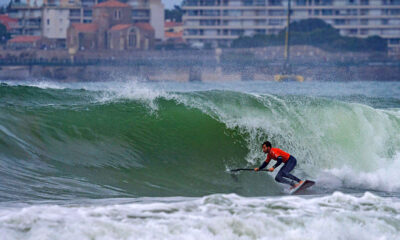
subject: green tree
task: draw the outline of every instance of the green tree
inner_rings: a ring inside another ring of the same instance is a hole
[[[165,20],[168,20],[176,22],[182,22],[182,19],[183,11],[180,6],[176,5],[175,5],[173,9],[166,9],[165,12]]]
[[[10,37],[10,35],[7,31],[7,30],[6,26],[0,23],[0,43],[4,44],[4,42],[5,44]]]
[[[290,24],[290,45],[311,45],[329,51],[335,51],[339,50],[344,51],[370,51],[385,52],[387,49],[387,41],[378,36],[376,36],[365,38],[345,37],[340,35],[339,30],[336,29],[322,20],[318,19],[308,19],[299,21]],[[252,37],[242,36],[232,42],[232,46],[237,48],[270,46],[277,45],[283,45],[285,41],[285,35],[286,29],[282,29],[277,35],[256,35]]]

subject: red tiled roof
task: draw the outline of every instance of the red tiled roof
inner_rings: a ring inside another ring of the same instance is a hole
[[[119,24],[114,26],[109,30],[114,31],[116,31],[126,29],[134,25],[132,24]]]
[[[32,43],[37,41],[41,39],[41,37],[39,36],[18,36],[14,37],[15,38],[9,40],[10,43]]]
[[[179,27],[183,26],[183,23],[181,22],[176,22],[166,21],[164,25],[165,28]]]
[[[111,0],[97,4],[94,6],[95,8],[98,7],[112,7],[110,8],[117,7],[130,7],[130,5],[121,2],[116,0]]]
[[[73,23],[70,25],[78,31],[81,32],[96,32],[98,27],[98,25],[97,24],[89,23]]]
[[[10,17],[6,14],[2,14],[4,15],[0,15],[0,23],[1,23],[6,26],[7,30],[9,30],[14,27],[14,26],[18,24],[18,20]]]
[[[183,37],[183,33],[182,31],[180,32],[165,32],[165,37],[168,38],[181,38]]]
[[[152,31],[154,31],[154,28],[148,23],[135,23],[134,25],[139,28],[143,30]]]

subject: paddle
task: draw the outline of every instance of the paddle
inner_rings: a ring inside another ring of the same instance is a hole
[[[232,169],[230,170],[231,172],[246,171],[254,171],[254,169],[252,168],[240,168],[236,169]],[[267,169],[263,169],[258,171],[264,171],[269,172],[269,170]]]

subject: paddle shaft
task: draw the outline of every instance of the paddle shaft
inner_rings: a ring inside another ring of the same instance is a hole
[[[256,171],[252,168],[239,168],[237,169],[233,169],[229,170],[232,172],[243,171]],[[269,172],[269,170],[265,169],[260,170],[258,171],[264,171]]]

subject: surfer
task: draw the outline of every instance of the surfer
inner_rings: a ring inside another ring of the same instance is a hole
[[[280,170],[274,179],[278,182],[288,184],[292,186],[292,188],[295,188],[304,182],[298,178],[290,173],[293,170],[297,163],[297,161],[294,157],[289,154],[278,148],[272,148],[270,141],[265,141],[262,145],[263,152],[267,154],[267,158],[260,167],[254,169],[256,172],[266,167],[272,159],[278,162],[272,167],[268,169],[272,173],[283,161],[284,165]]]

